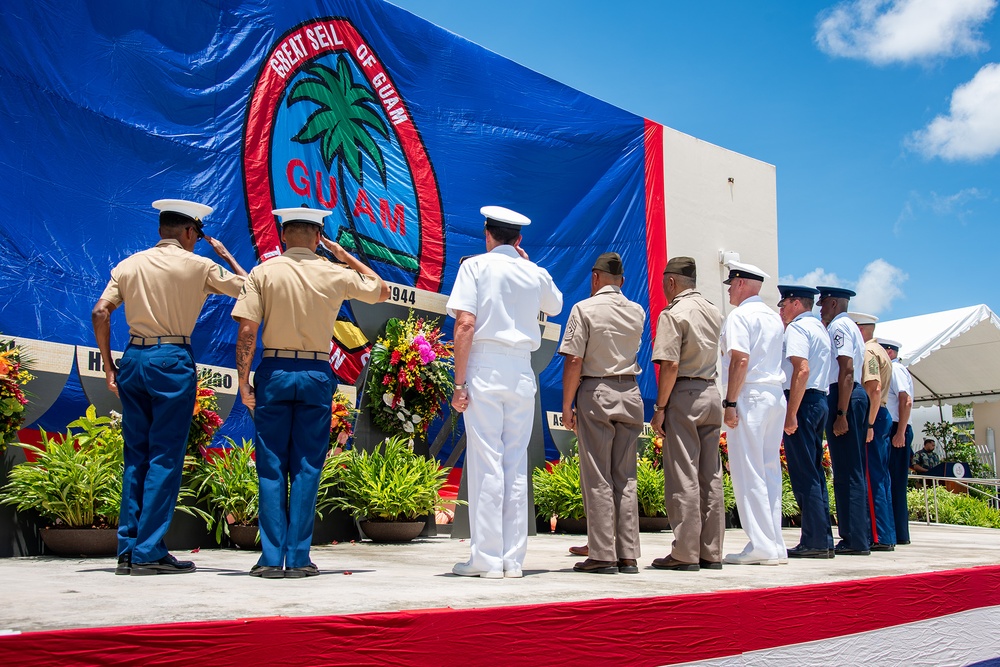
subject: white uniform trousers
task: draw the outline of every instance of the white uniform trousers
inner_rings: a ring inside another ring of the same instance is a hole
[[[470,356],[467,374],[469,405],[464,414],[467,437],[465,472],[468,480],[471,554],[470,565],[478,570],[494,572],[520,570],[526,553],[529,520],[527,454],[534,415],[536,383],[530,364],[530,352],[497,345],[474,344]]]
[[[787,553],[781,531],[782,479],[780,461],[780,447],[782,440],[786,403],[782,388],[778,385],[750,384],[742,388],[737,400],[739,423],[735,429],[729,429],[727,435],[730,471],[741,525],[750,539],[742,554],[766,559],[787,558]]]

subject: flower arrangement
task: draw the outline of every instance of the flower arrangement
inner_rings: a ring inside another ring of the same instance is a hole
[[[729,473],[730,469],[729,464],[728,443],[727,438],[727,432],[723,431],[720,434],[720,440],[719,444],[720,448],[721,465],[724,473]]]
[[[657,435],[647,426],[646,430],[638,437],[638,451],[639,459],[649,462],[653,468],[657,469],[662,467],[663,449],[663,438]]]
[[[204,454],[211,444],[216,431],[221,427],[223,421],[217,412],[219,408],[218,399],[214,390],[215,382],[208,373],[203,373],[198,376],[197,393],[187,444],[187,454],[204,456]]]
[[[24,421],[24,410],[28,402],[21,387],[34,378],[24,367],[26,360],[22,360],[20,349],[16,346],[0,341],[0,349],[6,348],[0,355],[0,448],[14,440]]]
[[[339,391],[335,391],[333,395],[331,414],[330,446],[334,448],[343,447],[353,435],[353,425],[358,411],[347,395]]]
[[[454,361],[453,344],[442,342],[443,335],[436,320],[417,319],[411,310],[405,322],[393,317],[387,322],[385,334],[376,341],[370,356],[369,375],[366,389],[371,397],[371,413],[374,423],[388,433],[406,433],[412,442],[414,437],[426,434],[431,422],[441,413],[443,404],[449,400],[454,388],[453,371]]]

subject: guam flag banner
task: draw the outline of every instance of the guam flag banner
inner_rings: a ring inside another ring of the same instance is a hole
[[[480,206],[494,204],[516,209],[533,219],[522,244],[533,260],[549,270],[566,296],[565,310],[550,321],[563,325],[573,303],[589,296],[589,270],[596,255],[612,249],[624,257],[627,296],[647,307],[651,321],[663,305],[659,284],[664,252],[661,127],[524,68],[390,4],[374,0],[272,0],[268,2],[189,2],[185,0],[84,0],[72,4],[9,0],[0,14],[0,319],[0,335],[86,348],[94,346],[89,313],[118,261],[157,242],[156,213],[149,204],[159,198],[190,198],[216,208],[205,220],[207,233],[220,239],[247,270],[283,250],[272,208],[302,205],[333,210],[323,230],[393,283],[433,293],[449,294],[462,256],[485,252]],[[197,363],[232,368],[236,333],[229,298],[210,296],[192,338]],[[333,342],[331,362],[342,382],[353,383],[363,368],[369,343],[346,306]],[[59,429],[86,409],[84,355],[80,351],[66,381],[37,425]],[[543,409],[561,409],[561,364],[557,355],[541,375]],[[643,394],[649,401],[655,396],[648,327],[641,353]],[[113,316],[112,347],[122,351],[128,340],[124,316]],[[223,432],[246,433],[245,412],[237,404]],[[206,243],[195,251],[215,258]]]

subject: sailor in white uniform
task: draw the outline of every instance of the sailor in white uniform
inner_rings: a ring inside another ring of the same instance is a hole
[[[779,315],[758,297],[764,279],[770,277],[756,266],[731,261],[728,280],[730,303],[736,307],[727,317],[723,325],[720,343],[725,401],[724,422],[727,427],[730,469],[741,523],[750,540],[742,552],[726,555],[724,562],[730,564],[777,565],[788,560],[781,532],[781,504],[782,482],[780,452],[786,407],[783,386],[785,375],[782,369],[784,327]]]
[[[494,579],[520,577],[526,551],[529,516],[527,450],[533,424],[536,386],[529,355],[541,345],[540,311],[552,316],[561,312],[563,297],[548,272],[530,261],[520,246],[521,228],[531,223],[527,217],[500,206],[483,206],[487,253],[470,258],[461,264],[447,306],[448,314],[455,318],[455,391],[452,403],[457,412],[464,412],[467,437],[465,471],[469,484],[469,500],[471,557],[468,562],[454,565],[453,574]]]

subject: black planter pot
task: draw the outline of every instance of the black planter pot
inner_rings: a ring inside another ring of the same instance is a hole
[[[665,516],[658,516],[654,517],[644,516],[639,516],[639,528],[640,532],[659,532],[666,531],[671,529],[669,518]]]
[[[335,541],[340,542],[347,542],[360,539],[360,534],[356,522],[347,510],[337,509],[325,510],[322,521],[317,515],[314,521],[313,537],[311,544],[315,546],[329,544]]]
[[[113,528],[46,528],[41,531],[42,539],[47,549],[57,555],[70,556],[114,556],[117,552],[117,529]]]
[[[35,556],[42,554],[44,548],[39,531],[43,523],[36,511],[17,512],[13,506],[0,505],[0,558],[9,557]],[[0,489],[7,484],[10,469],[27,460],[23,448],[8,445],[5,450],[0,450]]]
[[[726,521],[725,526],[727,529],[734,528],[741,528],[742,526],[739,517],[738,510],[734,507],[733,509],[726,513]]]
[[[360,528],[368,538],[375,542],[389,543],[398,542],[408,542],[419,536],[424,529],[425,521],[419,520],[418,521],[392,522],[360,521]]]
[[[232,524],[229,527],[230,541],[232,545],[239,549],[249,551],[259,551],[261,548],[258,538],[258,526],[247,526]]]
[[[557,532],[572,534],[587,534],[587,525],[586,518],[578,519],[572,519],[559,517],[557,520],[556,529]]]
[[[163,539],[169,551],[189,551],[202,548],[215,548],[219,546],[215,539],[214,532],[211,527],[207,526],[204,520],[175,508],[171,524]],[[201,505],[200,509],[208,511],[207,505]]]

